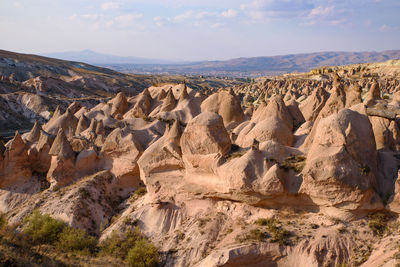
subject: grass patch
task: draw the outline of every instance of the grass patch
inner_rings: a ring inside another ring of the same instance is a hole
[[[393,215],[389,213],[377,212],[367,216],[368,222],[368,227],[373,231],[374,235],[382,237],[389,229],[388,227],[388,223],[392,218],[393,220]]]
[[[303,169],[306,163],[306,157],[299,155],[297,156],[291,156],[285,159],[285,161],[280,164],[280,168],[281,168],[287,171],[291,169],[295,171],[296,173],[300,173]]]
[[[274,243],[278,243],[281,245],[288,245],[290,244],[289,239],[291,235],[291,233],[287,230],[282,227],[283,226],[278,226],[279,222],[279,221],[274,218],[258,218],[254,223],[260,226],[266,227],[269,234],[271,235],[270,242]]]
[[[139,188],[135,191],[135,194],[138,196],[144,196],[147,192],[147,191],[146,187],[141,187]]]

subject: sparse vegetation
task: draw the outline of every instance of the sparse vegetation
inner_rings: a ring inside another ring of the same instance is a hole
[[[127,257],[127,261],[131,267],[146,267],[157,266],[159,261],[158,258],[158,253],[156,249],[153,244],[149,243],[146,239],[139,239],[135,244],[133,248],[129,250]]]
[[[139,188],[135,191],[135,194],[138,196],[144,196],[147,192],[147,191],[146,187],[141,187]]]
[[[24,222],[23,233],[30,239],[35,243],[40,244],[53,244],[57,241],[60,234],[66,226],[64,222],[51,218],[48,214],[42,215],[38,210],[34,210],[32,214],[25,219]]]
[[[360,166],[359,169],[362,175],[368,175],[370,171],[370,167],[366,165],[362,166]]]
[[[300,173],[303,169],[306,163],[306,157],[299,155],[295,156],[292,156],[288,157],[285,161],[280,164],[280,167],[287,171],[290,169],[293,169],[296,173]]]
[[[278,226],[279,222],[279,221],[273,218],[260,218],[255,221],[255,224],[266,227],[271,236],[270,242],[276,242],[282,245],[290,245],[289,238],[292,234],[287,230],[282,227],[283,226]]]
[[[57,247],[63,251],[68,252],[75,252],[80,254],[89,255],[93,254],[95,252],[97,244],[97,240],[94,236],[89,236],[85,231],[81,229],[77,229],[69,227],[64,227],[63,231],[59,235],[57,244]]]
[[[389,213],[377,212],[378,213],[374,213],[367,216],[368,220],[368,227],[373,231],[374,235],[381,236],[383,236],[388,230],[388,223],[393,217],[393,215]]]

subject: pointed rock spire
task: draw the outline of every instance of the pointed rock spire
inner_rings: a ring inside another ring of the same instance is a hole
[[[179,102],[181,102],[185,100],[189,99],[189,95],[187,91],[186,81],[184,81],[183,87],[179,100]]]
[[[40,124],[36,121],[33,127],[26,137],[25,140],[28,142],[33,143],[38,142],[38,141],[40,137],[40,133],[42,130],[42,128]]]
[[[161,89],[159,94],[157,95],[157,99],[158,101],[162,100],[167,96],[167,92],[165,90]]]
[[[104,125],[102,120],[99,120],[97,123],[95,133],[98,135],[103,135],[105,134],[105,130]]]
[[[74,156],[74,153],[71,145],[68,141],[62,129],[59,129],[58,133],[50,149],[49,154],[55,156],[55,155],[64,157],[65,158],[69,158]]]
[[[77,127],[75,132],[75,136],[76,134],[77,136],[82,132],[88,128],[88,121],[87,117],[83,114],[82,114],[79,119]]]
[[[174,109],[176,104],[176,100],[174,96],[171,88],[170,88],[166,97],[163,101],[163,103],[160,111],[163,112],[165,112],[170,111]]]

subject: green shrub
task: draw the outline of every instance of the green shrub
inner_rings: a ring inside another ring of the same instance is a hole
[[[113,256],[114,257],[124,259],[128,254],[129,249],[132,248],[137,241],[143,239],[143,235],[141,233],[139,227],[135,227],[134,230],[129,231],[123,236],[122,236],[115,232],[112,232],[111,236],[103,242],[100,248],[100,254]]]
[[[369,228],[373,231],[374,235],[383,236],[388,229],[387,225],[389,221],[393,216],[388,213],[378,212],[368,215],[367,217],[369,220],[368,224]]]
[[[254,222],[254,223],[261,226],[266,226],[275,224],[277,222],[276,219],[272,218],[260,218],[258,219]]]
[[[296,156],[291,156],[286,159],[280,166],[282,168],[287,171],[292,168],[295,172],[300,173],[303,169],[306,163],[306,158],[303,156],[300,155]]]
[[[146,187],[141,187],[139,188],[135,191],[135,193],[136,195],[141,196],[145,195],[147,192],[147,191]]]
[[[271,236],[270,242],[276,242],[282,245],[289,245],[289,238],[291,234],[291,233],[282,227],[276,225],[280,222],[273,218],[258,218],[254,223],[261,226],[266,226],[268,232]]]
[[[42,215],[38,210],[34,210],[33,213],[24,220],[23,232],[35,243],[41,243],[53,244],[57,240],[59,235],[67,225],[63,221],[54,219],[47,215]]]
[[[146,267],[157,266],[159,261],[159,256],[157,250],[154,245],[150,243],[145,239],[141,239],[136,242],[135,243],[134,247],[129,250],[127,257],[127,261],[130,266],[135,267]]]
[[[82,254],[89,255],[95,251],[97,243],[97,239],[93,236],[89,236],[85,231],[81,229],[77,229],[69,227],[65,227],[63,231],[60,233],[58,242],[57,243],[57,247],[62,250],[68,252],[78,252]]]

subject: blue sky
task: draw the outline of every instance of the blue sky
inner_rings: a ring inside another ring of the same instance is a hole
[[[150,58],[182,60],[202,60],[225,59],[240,57],[265,56],[323,51],[379,51],[391,49],[400,49],[400,0],[247,0],[161,0],[34,0],[0,0],[0,49],[31,53],[46,53],[90,49],[98,52],[124,56],[136,56]]]

